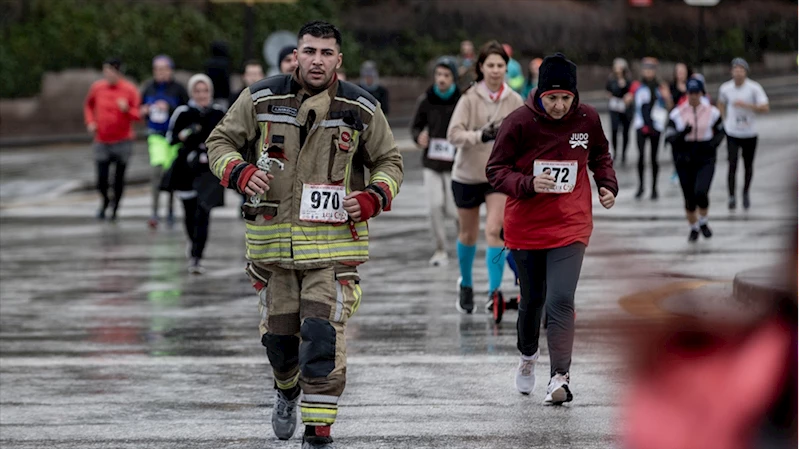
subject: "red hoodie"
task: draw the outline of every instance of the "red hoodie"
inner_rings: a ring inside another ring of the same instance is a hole
[[[132,122],[140,120],[139,110],[141,98],[136,86],[121,78],[117,83],[112,85],[105,80],[96,81],[91,87],[84,104],[84,116],[86,124],[95,123],[97,127],[95,138],[98,142],[110,144],[134,138]],[[117,101],[121,99],[128,104],[128,112],[121,112]]]
[[[591,188],[586,168],[591,169],[598,187],[605,187],[617,196],[618,186],[608,147],[598,114],[593,107],[579,103],[579,96],[575,98],[571,110],[560,121],[550,118],[538,101],[534,90],[523,106],[506,117],[499,130],[486,170],[487,178],[494,189],[508,195],[505,211],[504,226],[505,243],[508,248],[530,250],[557,248],[580,242],[587,245],[593,228]],[[576,182],[572,193],[534,193],[533,182],[534,160],[577,161],[578,166]]]

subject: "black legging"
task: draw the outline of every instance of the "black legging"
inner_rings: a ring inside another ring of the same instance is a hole
[[[660,132],[652,131],[652,134],[646,135],[639,129],[637,132],[637,144],[639,152],[638,166],[639,186],[639,192],[643,191],[644,187],[645,152],[645,146],[648,139],[650,142],[652,171],[652,181],[653,193],[657,191],[657,181],[659,169],[658,160],[658,152],[660,137]]]
[[[208,236],[210,221],[210,211],[198,204],[198,197],[182,200],[184,207],[184,222],[187,234],[192,243],[191,257],[201,259],[204,251]]]
[[[618,139],[617,135],[620,130],[622,134],[621,161],[626,162],[626,153],[629,141],[629,130],[631,122],[630,118],[626,113],[610,111],[612,130],[612,142],[614,153],[614,161],[618,161],[619,152]]]
[[[574,243],[565,247],[542,250],[513,250],[512,254],[517,264],[521,293],[517,323],[517,347],[523,355],[532,356],[538,351],[541,319],[544,307],[546,307],[546,328],[550,359],[550,375],[569,373],[575,328],[574,297],[586,246],[581,243]]]
[[[696,208],[705,209],[709,208],[709,191],[715,170],[716,156],[716,148],[712,147],[706,143],[688,142],[672,147],[675,165],[683,192],[685,203],[685,209],[690,212],[694,212]]]
[[[97,162],[97,188],[103,200],[103,210],[109,206],[110,200],[108,193],[111,160]],[[118,209],[123,195],[125,184],[125,178],[126,164],[115,160],[114,199],[114,212]]]
[[[743,159],[745,175],[744,188],[744,195],[748,194],[751,185],[753,174],[753,164],[757,142],[757,137],[747,138],[735,138],[727,135],[728,161],[729,161],[728,184],[729,195],[734,197],[735,193],[737,167],[739,155],[739,148]]]

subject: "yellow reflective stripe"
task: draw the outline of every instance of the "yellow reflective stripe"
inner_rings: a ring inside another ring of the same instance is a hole
[[[324,225],[316,226],[292,226],[291,231],[291,235],[294,242],[313,242],[320,241],[324,242],[339,241],[339,240],[354,241],[349,226],[345,225],[341,226]],[[360,239],[364,239],[368,237],[368,228],[365,223],[356,223],[355,227]]]
[[[255,244],[264,244],[268,241],[277,240],[283,240],[291,242],[291,233],[288,231],[277,231],[271,232],[261,231],[247,230],[245,234],[248,239],[258,242]]]
[[[243,161],[242,156],[238,153],[230,153],[230,154],[216,161],[212,170],[217,177],[221,179],[224,175],[225,169],[230,161],[237,160]]]
[[[294,256],[295,261],[321,260],[326,259],[337,260],[341,260],[367,258],[369,253],[367,248],[365,247],[361,250],[356,250],[352,249],[348,250],[326,251],[323,249],[320,251],[298,253],[295,249]]]
[[[245,223],[246,228],[245,232],[247,236],[252,238],[255,240],[263,240],[275,238],[280,238],[289,239],[292,237],[291,232],[291,223],[268,225],[256,225],[248,223]]]
[[[297,374],[291,379],[287,381],[280,381],[279,379],[275,378],[275,382],[278,388],[281,389],[285,390],[290,389],[297,385],[299,377],[299,372],[297,372]]]
[[[392,196],[392,198],[396,198],[398,191],[398,185],[396,181],[383,172],[375,172],[370,178],[370,184],[374,184],[378,182],[385,182],[388,186]]]
[[[335,422],[337,415],[337,406],[332,406],[331,408],[309,407],[302,403],[300,409],[303,423],[315,423],[332,424]]]
[[[291,255],[291,244],[290,239],[284,239],[262,244],[256,244],[248,240],[246,246],[248,259],[256,260],[265,259],[290,259]]]
[[[341,242],[322,243],[302,244],[297,244],[293,245],[295,254],[299,254],[322,250],[332,251],[330,250],[351,250],[353,251],[368,250],[368,241],[353,241]]]
[[[351,151],[345,169],[344,185],[346,194],[348,194],[351,192],[350,185],[351,167],[353,158],[356,151]],[[358,145],[358,140],[360,135],[360,131],[354,131],[351,144],[352,148],[357,149]]]
[[[244,222],[247,229],[258,230],[286,229],[291,229],[292,226],[291,223],[281,223],[265,225],[258,225]]]

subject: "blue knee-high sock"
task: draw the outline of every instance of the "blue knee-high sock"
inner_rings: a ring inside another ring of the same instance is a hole
[[[472,246],[465,245],[458,240],[457,245],[457,252],[461,276],[461,285],[465,287],[473,287],[472,272],[472,268],[476,252],[476,245],[470,245]]]
[[[515,285],[519,285],[518,268],[514,259],[511,252],[509,251],[508,250],[507,257],[507,262],[513,273],[514,273]]]
[[[502,255],[503,247],[488,247],[486,253],[486,264],[488,268],[489,286],[489,292],[493,292],[501,287],[502,280],[505,263],[505,259]]]

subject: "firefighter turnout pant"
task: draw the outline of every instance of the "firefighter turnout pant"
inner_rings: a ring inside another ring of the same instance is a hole
[[[264,346],[273,371],[276,387],[285,390],[293,389],[297,384],[303,392],[300,407],[302,420],[305,425],[332,425],[337,417],[338,400],[345,387],[346,377],[346,348],[345,331],[347,320],[358,310],[362,295],[357,268],[340,264],[326,268],[302,270],[283,269],[272,265],[263,267],[251,262],[246,269],[259,296],[260,326],[261,341]]]

